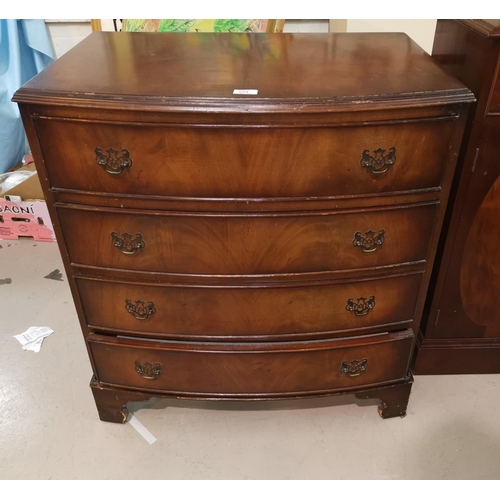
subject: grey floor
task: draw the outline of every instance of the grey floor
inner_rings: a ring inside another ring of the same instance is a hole
[[[66,278],[56,244],[27,241],[0,241],[0,479],[378,479],[500,479],[500,375],[416,377],[407,418],[381,420],[374,405],[358,406],[354,397],[332,398],[295,402],[255,403],[228,403],[157,400],[133,408],[135,417],[157,439],[152,445],[129,423],[122,425],[100,422],[88,386],[91,372]],[[39,353],[24,351],[14,337],[31,326],[50,326],[55,332],[46,339]],[[56,269],[63,271],[63,281],[43,278]]]

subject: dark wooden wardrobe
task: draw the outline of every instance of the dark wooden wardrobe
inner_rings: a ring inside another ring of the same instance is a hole
[[[446,217],[419,336],[419,346],[414,372],[418,374],[500,373],[500,74],[500,20],[438,20],[432,56],[436,61],[473,91],[478,101],[471,108]]]

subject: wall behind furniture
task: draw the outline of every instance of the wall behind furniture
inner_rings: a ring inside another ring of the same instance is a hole
[[[287,19],[285,23],[283,31],[285,33],[307,33],[322,32],[327,33],[329,30],[329,20],[301,20]]]
[[[433,19],[381,19],[373,20],[347,19],[347,32],[403,32],[407,34],[419,45],[430,54],[432,50],[437,20]]]
[[[405,32],[418,44],[425,50],[431,53],[437,19],[425,19],[397,20],[393,19],[381,20],[361,20],[357,19],[339,20],[313,20],[287,19],[283,31],[288,33],[311,32],[328,32],[330,25],[334,31],[361,32]],[[52,41],[55,55],[59,57],[78,43],[91,33],[90,20],[54,20],[50,19],[46,21]],[[102,19],[102,30],[114,30],[112,19]]]
[[[44,19],[49,32],[55,57],[58,58],[80,42],[92,32],[90,21],[90,19],[76,20],[72,20]]]

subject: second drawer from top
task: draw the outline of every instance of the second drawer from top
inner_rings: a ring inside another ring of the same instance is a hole
[[[303,212],[292,214],[275,213],[257,214],[164,213],[123,211],[104,211],[91,207],[59,205],[57,209],[72,264],[112,269],[199,275],[260,275],[294,273],[317,273],[361,269],[423,261],[426,257],[437,209],[437,201],[419,204],[341,212]]]

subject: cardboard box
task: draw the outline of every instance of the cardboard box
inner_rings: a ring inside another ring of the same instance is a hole
[[[0,198],[0,239],[6,240],[29,239],[40,241],[52,242],[56,240],[53,228],[34,163],[23,167],[12,169],[11,172],[30,172],[34,173],[18,184],[1,193]]]

